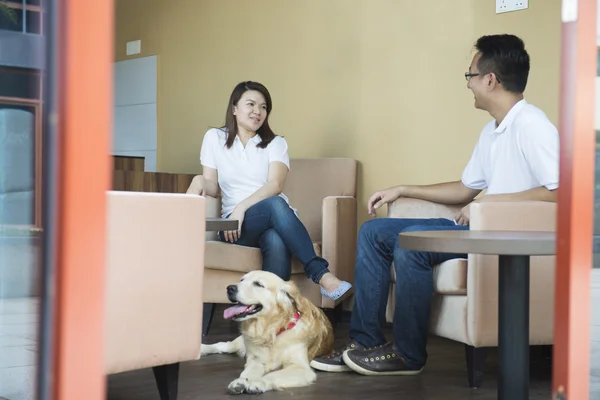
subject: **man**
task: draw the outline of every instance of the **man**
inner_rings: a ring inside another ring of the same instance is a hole
[[[368,213],[374,217],[376,209],[401,197],[409,197],[447,204],[464,204],[472,201],[485,188],[487,193],[474,202],[526,201],[531,200],[555,202],[559,171],[559,139],[557,130],[542,111],[524,100],[523,93],[526,86],[531,62],[522,40],[512,35],[482,36],[475,45],[477,51],[465,76],[468,82],[467,86],[474,94],[476,108],[487,111],[494,118],[484,128],[460,181],[421,186],[398,186],[375,193],[368,201]],[[410,251],[398,248],[398,233],[408,231],[469,229],[469,205],[456,214],[455,221],[447,219],[401,219],[383,218],[370,220],[361,227],[358,240],[355,280],[355,300],[350,329],[351,342],[333,356],[316,358],[310,365],[315,369],[334,372],[352,370],[365,375],[412,375],[420,373],[427,360],[426,346],[433,287],[432,266],[453,258],[466,258],[466,255],[458,255]],[[382,330],[390,283],[390,267],[393,260],[396,276],[396,306],[393,323],[393,341],[387,343]]]

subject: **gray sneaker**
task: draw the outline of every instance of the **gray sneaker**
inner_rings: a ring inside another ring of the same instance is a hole
[[[423,369],[423,367],[416,369],[408,366],[403,358],[397,350],[393,342],[390,342],[384,345],[355,351],[348,351],[343,354],[343,362],[350,368],[356,372],[363,375],[418,375]]]
[[[337,351],[332,354],[328,356],[324,356],[318,357],[314,359],[309,363],[311,367],[316,370],[328,372],[344,372],[353,371],[345,363],[342,358],[343,353],[347,350],[354,350],[363,349],[364,347],[355,341],[351,341],[339,351]]]

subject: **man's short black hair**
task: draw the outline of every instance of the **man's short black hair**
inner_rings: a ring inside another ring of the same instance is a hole
[[[477,41],[475,47],[481,54],[481,58],[478,61],[478,71],[481,75],[493,72],[499,81],[507,91],[518,93],[523,93],[526,87],[530,68],[530,59],[523,42],[520,38],[514,35],[506,34],[501,34],[497,35],[488,35],[480,37]]]

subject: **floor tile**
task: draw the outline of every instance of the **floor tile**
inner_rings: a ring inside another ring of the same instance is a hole
[[[0,332],[9,335],[23,337],[34,341],[38,340],[38,323],[22,323],[20,324],[16,324],[0,325]]]
[[[4,397],[9,400],[31,400],[35,398],[36,374],[36,368],[32,366],[26,366],[24,367],[4,368],[0,368],[0,398]]]
[[[28,366],[32,366],[36,364],[36,354],[28,350],[24,347],[5,347],[0,350],[2,355],[0,358],[0,368],[8,368]]]
[[[0,333],[0,348],[7,347],[12,347],[19,346],[17,347],[28,346],[36,346],[36,341],[23,337],[11,335]]]
[[[39,300],[36,298],[0,298],[0,315],[9,314],[38,314],[39,310]]]
[[[37,323],[40,317],[36,314],[0,314],[0,325],[16,324],[31,323]]]

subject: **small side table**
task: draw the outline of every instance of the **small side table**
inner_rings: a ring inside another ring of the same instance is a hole
[[[238,225],[238,221],[225,218],[206,218],[206,231],[226,231],[233,230],[237,229]]]
[[[498,300],[499,322],[498,327],[499,355],[498,400],[529,400],[529,321],[530,273],[530,256],[555,255],[555,232],[514,231],[423,231],[401,233],[399,237],[399,247],[411,250],[461,254],[486,254],[499,256],[499,285]]]

